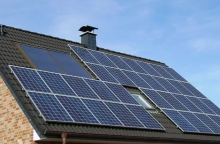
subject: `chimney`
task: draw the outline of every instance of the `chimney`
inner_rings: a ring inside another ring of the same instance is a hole
[[[94,33],[95,28],[96,29],[98,30],[99,29],[91,26],[86,25],[88,26],[83,26],[78,30],[84,32],[80,35],[81,39],[81,43],[83,44],[88,48],[93,50],[97,50],[96,41],[96,35],[98,35]]]

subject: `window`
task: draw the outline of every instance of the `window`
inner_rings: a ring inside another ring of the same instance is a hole
[[[140,93],[137,92],[133,93],[135,92],[130,92],[131,94],[137,102],[145,108],[148,109],[154,109],[154,108],[148,101],[144,99]]]
[[[34,66],[35,67],[38,69],[48,71],[66,74],[83,77],[90,78],[92,78],[91,77],[87,71],[69,54],[60,53],[52,51],[48,51],[44,49],[36,48],[29,46],[20,45],[23,51]]]

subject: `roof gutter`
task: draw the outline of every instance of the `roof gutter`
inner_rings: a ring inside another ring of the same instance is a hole
[[[89,138],[98,140],[113,141],[120,141],[125,143],[128,142],[128,143],[133,141],[134,142],[139,143],[148,142],[162,144],[168,143],[171,144],[185,144],[192,143],[209,144],[219,144],[219,141],[203,140],[191,140],[187,139],[171,138],[153,137],[147,137],[127,136],[123,136],[119,135],[117,136],[100,134],[84,133],[67,132],[55,131],[45,130],[43,134],[53,136],[57,135],[58,137],[60,134],[63,139],[63,142],[66,142],[66,138],[68,134],[69,137],[75,136],[73,137],[81,139]],[[66,136],[64,139],[63,136],[63,135]],[[67,144],[65,143],[64,143],[62,144]]]

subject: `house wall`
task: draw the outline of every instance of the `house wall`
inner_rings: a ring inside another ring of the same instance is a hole
[[[31,125],[21,109],[12,95],[4,82],[0,76],[0,143],[3,144],[37,144],[33,142],[33,129]]]

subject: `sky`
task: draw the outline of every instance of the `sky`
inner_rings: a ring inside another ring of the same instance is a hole
[[[220,0],[61,0],[38,0],[34,1],[26,0],[0,0],[1,5],[0,14],[0,23],[9,26],[53,36],[78,42],[80,42],[80,32],[77,30],[84,25],[89,25],[97,27],[97,45],[104,48],[138,56],[166,63],[170,67],[174,69],[211,100],[220,107]]]

